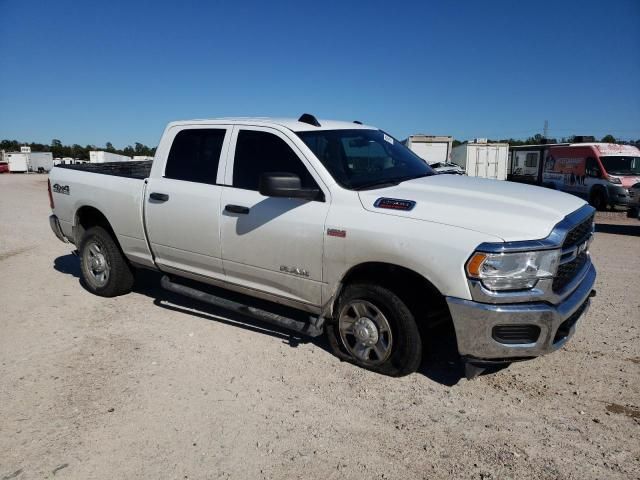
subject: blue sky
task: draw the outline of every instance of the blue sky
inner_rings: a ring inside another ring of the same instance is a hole
[[[640,139],[640,1],[468,1],[416,2],[361,1],[231,2],[199,1],[69,1],[0,0],[0,58],[4,67],[0,80],[0,137],[48,143],[55,137],[66,143],[103,145],[109,140],[119,148],[136,141],[155,146],[165,124],[171,120],[225,116],[295,116],[308,111],[321,118],[358,119],[386,130],[401,139],[413,133],[448,134],[460,139],[476,137],[523,138],[542,131],[544,120],[549,120],[551,135],[559,137],[574,134],[613,135],[624,138]]]

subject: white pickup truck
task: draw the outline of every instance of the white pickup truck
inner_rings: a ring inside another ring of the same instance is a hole
[[[459,352],[470,378],[490,364],[527,359],[559,349],[574,333],[576,322],[589,306],[596,274],[588,250],[593,231],[594,209],[575,196],[546,189],[499,181],[435,174],[426,163],[390,135],[374,127],[355,122],[324,121],[306,113],[298,119],[234,118],[172,122],[167,126],[152,162],[56,166],[50,174],[51,226],[58,239],[77,245],[84,287],[100,296],[124,295],[133,288],[136,268],[163,271],[163,288],[253,315],[261,319],[316,336],[326,331],[332,350],[341,358],[383,374],[398,376],[414,372],[421,363],[424,335],[434,334],[427,327],[436,322],[452,322]],[[249,306],[209,292],[211,285],[238,292],[281,310]],[[281,314],[282,307],[303,314],[302,318]]]

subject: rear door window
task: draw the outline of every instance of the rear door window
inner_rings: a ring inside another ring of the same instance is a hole
[[[317,184],[299,157],[283,139],[269,132],[253,130],[243,130],[238,131],[233,170],[233,187],[250,190],[258,191],[260,177],[263,173],[272,172],[284,172],[296,174],[300,177],[302,188],[318,188]]]
[[[215,185],[223,143],[227,130],[222,128],[218,129],[211,129],[186,129],[179,132],[174,139],[169,154],[165,171],[165,178]]]
[[[525,166],[529,168],[535,167],[537,166],[538,154],[536,153],[527,153],[525,161]]]

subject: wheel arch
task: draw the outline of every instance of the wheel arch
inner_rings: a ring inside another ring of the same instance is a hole
[[[609,204],[610,198],[608,190],[604,185],[600,184],[594,184],[590,189],[587,201],[592,205],[592,200],[596,194],[601,194],[604,199],[605,206]]]
[[[74,220],[74,237],[76,246],[79,246],[81,240],[86,230],[95,226],[99,226],[105,229],[112,237],[118,246],[118,248],[121,248],[115,232],[107,218],[99,209],[89,205],[85,205],[77,209]]]
[[[382,262],[366,262],[351,267],[343,276],[332,299],[331,306],[331,316],[335,312],[340,295],[346,285],[357,283],[372,283],[383,286],[392,291],[402,299],[413,312],[417,321],[429,323],[438,319],[442,319],[443,315],[448,317],[449,313],[445,297],[432,282],[419,273],[406,267],[394,264]]]

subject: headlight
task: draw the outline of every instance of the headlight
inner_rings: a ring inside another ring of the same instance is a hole
[[[543,251],[510,253],[491,253],[477,252],[467,261],[466,271],[469,278],[481,280],[485,288],[498,291],[532,289],[540,278],[552,278],[556,273],[560,257],[560,250],[547,250]]]
[[[610,176],[609,174],[608,179],[608,181],[613,184],[620,184],[622,183],[620,178],[618,177]]]

